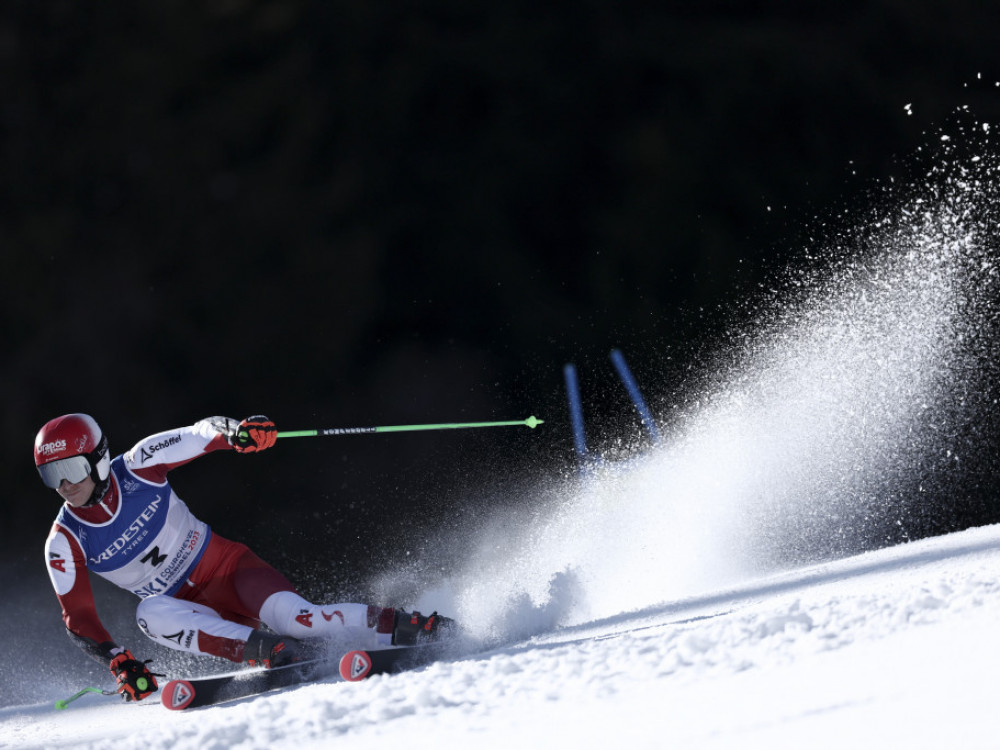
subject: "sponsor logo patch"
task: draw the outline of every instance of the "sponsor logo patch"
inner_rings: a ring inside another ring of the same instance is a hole
[[[149,532],[144,528],[155,516],[162,502],[162,497],[158,495],[136,518],[123,533],[98,555],[89,559],[94,563],[107,562],[118,553],[124,549],[134,547]]]
[[[65,440],[61,439],[42,444],[39,448],[39,452],[44,455],[50,455],[65,450],[67,445]]]
[[[181,442],[182,438],[178,435],[174,435],[157,443],[149,445],[143,446],[140,455],[141,463],[145,463],[147,460],[151,459],[156,452]]]
[[[353,651],[346,655],[341,661],[340,670],[341,676],[348,681],[359,681],[365,677],[370,672],[372,665],[371,659],[367,653],[363,651]]]
[[[195,691],[191,683],[185,680],[178,680],[169,683],[163,695],[162,701],[166,708],[173,710],[180,710],[185,708],[190,704],[194,697]]]

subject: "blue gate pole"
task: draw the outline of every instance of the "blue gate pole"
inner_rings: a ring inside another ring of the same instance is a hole
[[[647,431],[654,442],[658,442],[660,438],[659,431],[631,373],[620,350],[614,348],[610,354],[612,361],[636,408]]]
[[[576,451],[579,457],[584,458],[588,455],[585,438],[583,415],[576,370],[573,364],[565,364],[564,373],[570,408],[570,413]]]

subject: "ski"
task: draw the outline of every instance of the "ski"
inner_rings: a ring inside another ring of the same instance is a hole
[[[269,669],[248,670],[209,677],[171,680],[162,688],[161,702],[167,709],[177,711],[200,707],[251,696],[281,688],[321,679],[334,673],[334,667],[328,660],[316,659]]]
[[[277,689],[322,679],[336,673],[338,662],[324,659],[316,659],[269,669],[246,670],[209,677],[171,680],[164,685],[161,692],[161,704],[168,709],[177,711],[207,706],[256,695]],[[346,681],[356,682],[377,674],[399,672],[420,667],[441,658],[445,649],[443,643],[417,646],[349,651],[339,661],[339,672]]]
[[[339,669],[341,677],[346,681],[357,682],[374,675],[400,672],[421,667],[440,659],[444,655],[446,644],[438,643],[434,644],[367,650],[354,650],[343,655],[340,660]]]

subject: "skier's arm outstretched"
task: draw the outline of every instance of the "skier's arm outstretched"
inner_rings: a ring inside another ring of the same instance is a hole
[[[203,419],[192,425],[151,435],[142,440],[124,455],[126,464],[131,471],[147,481],[164,482],[168,472],[205,454],[219,450],[235,450],[242,453],[256,452],[271,447],[276,440],[277,434],[275,426],[267,417],[261,416],[250,417],[241,421],[226,417],[217,416]]]

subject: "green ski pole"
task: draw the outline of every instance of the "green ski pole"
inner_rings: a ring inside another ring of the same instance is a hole
[[[88,687],[81,690],[72,696],[66,699],[60,699],[55,702],[55,708],[58,710],[62,710],[66,708],[68,704],[80,698],[89,693],[94,693],[102,695],[113,695],[117,694],[116,691],[111,691],[93,687]]]
[[[388,426],[337,428],[277,432],[277,438],[294,437],[334,436],[343,435],[438,430],[508,426],[519,426],[523,425],[533,429],[544,421],[532,416],[523,420],[487,422],[430,424],[414,425]]]

